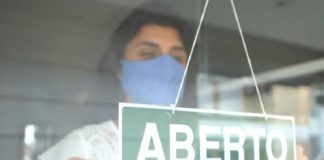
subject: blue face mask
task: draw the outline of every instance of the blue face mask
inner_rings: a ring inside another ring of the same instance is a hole
[[[134,61],[122,60],[121,63],[122,67],[121,74],[121,83],[126,95],[130,98],[132,102],[139,103],[161,105],[169,105],[174,103],[178,92],[184,71],[184,67],[179,64],[176,60],[169,55],[166,54],[150,60],[138,61]]]

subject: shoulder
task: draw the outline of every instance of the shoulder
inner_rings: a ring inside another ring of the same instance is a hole
[[[96,139],[102,139],[117,140],[118,136],[118,133],[117,128],[113,121],[107,121],[100,124],[90,125],[85,126],[77,130],[76,130],[86,141]]]
[[[79,129],[75,130],[69,134],[59,142],[41,155],[39,160],[49,160],[53,159],[58,160],[66,160],[72,157],[80,157],[86,159],[107,159],[110,157],[117,155],[118,149],[118,133],[117,128],[112,121],[108,121],[100,124],[88,125],[83,127]]]
[[[83,139],[86,143],[89,148],[89,153],[91,158],[94,159],[98,160],[105,159],[112,159],[108,157],[114,157],[117,155],[118,151],[118,133],[117,128],[113,121],[108,121],[103,123],[95,125],[89,125],[82,128],[78,130],[79,134],[81,135]]]

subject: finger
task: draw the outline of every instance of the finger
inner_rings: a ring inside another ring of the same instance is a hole
[[[82,158],[77,157],[72,157],[67,160],[87,160]]]
[[[297,152],[300,153],[304,153],[304,149],[301,145],[297,145]]]
[[[308,160],[307,156],[304,154],[304,149],[301,145],[297,145],[297,160]]]

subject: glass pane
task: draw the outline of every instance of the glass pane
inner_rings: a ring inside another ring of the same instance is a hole
[[[324,25],[319,21],[320,17],[319,10],[316,6],[323,2],[303,2],[281,0],[272,2],[256,1],[235,1],[236,7],[241,24],[252,63],[260,89],[266,112],[272,114],[295,116],[297,143],[303,147],[309,159],[322,159],[324,139],[322,127],[324,110],[322,103],[324,54],[323,45],[319,43],[323,33],[317,28]],[[200,71],[198,75],[198,106],[202,108],[244,112],[263,113],[258,99],[249,68],[231,5],[229,0],[221,0],[210,3],[209,10],[206,16],[206,23],[202,35],[202,45],[200,53]]]
[[[168,55],[158,59],[181,69],[182,71],[183,65],[178,62],[186,63],[188,48],[192,41],[192,31],[183,28],[192,27],[199,15],[200,2],[193,0],[147,2],[146,0],[137,1],[129,0],[44,0],[0,0],[0,7],[0,159],[15,159],[34,160],[40,155],[44,155],[45,159],[66,159],[76,157],[87,159],[98,159],[117,154],[111,147],[116,142],[115,133],[118,115],[118,102],[127,101],[132,101],[133,97],[125,95],[119,80],[123,79],[121,72],[125,68],[120,66],[122,60],[131,60],[149,61],[146,56],[150,56],[151,52],[158,55],[163,54]],[[150,26],[144,32],[151,37],[144,36],[146,39],[140,48],[133,48],[126,52],[126,45],[143,30],[143,26]],[[125,20],[137,8],[142,8],[129,20]],[[195,91],[193,89],[190,100],[195,104]],[[98,136],[99,132],[95,132],[98,127],[102,129],[100,133],[105,136]],[[166,36],[171,36],[171,43]],[[182,21],[191,24],[186,26]],[[126,23],[122,29],[122,21]],[[157,46],[152,45],[153,41]],[[104,130],[105,126],[109,131]]]
[[[33,160],[40,156],[46,159],[67,159],[71,158],[94,159],[116,159],[118,148],[118,102],[129,102],[169,106],[174,103],[189,55],[194,37],[205,1],[189,0],[68,0],[0,0],[0,159],[16,159]],[[321,159],[324,154],[324,132],[322,125],[324,118],[324,85],[323,80],[324,60],[322,8],[323,2],[319,0],[313,1],[299,1],[287,0],[265,1],[251,0],[249,1],[235,1],[246,42],[267,113],[294,116],[296,120],[297,142],[304,147],[306,155],[311,159]],[[181,93],[178,106],[228,111],[251,112],[262,113],[251,76],[250,71],[232,10],[230,0],[210,0],[201,32],[191,60],[184,89]]]

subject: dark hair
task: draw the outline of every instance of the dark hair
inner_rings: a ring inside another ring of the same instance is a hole
[[[144,26],[148,24],[154,24],[171,27],[175,29],[179,32],[181,39],[188,54],[192,43],[193,37],[192,30],[190,26],[186,21],[182,19],[169,7],[157,2],[149,2],[139,7],[134,10],[123,20],[112,34],[109,45],[107,51],[102,60],[100,68],[101,70],[106,71],[114,72],[119,64],[120,60],[123,58],[124,50],[131,39],[132,39],[137,35],[139,30]]]

